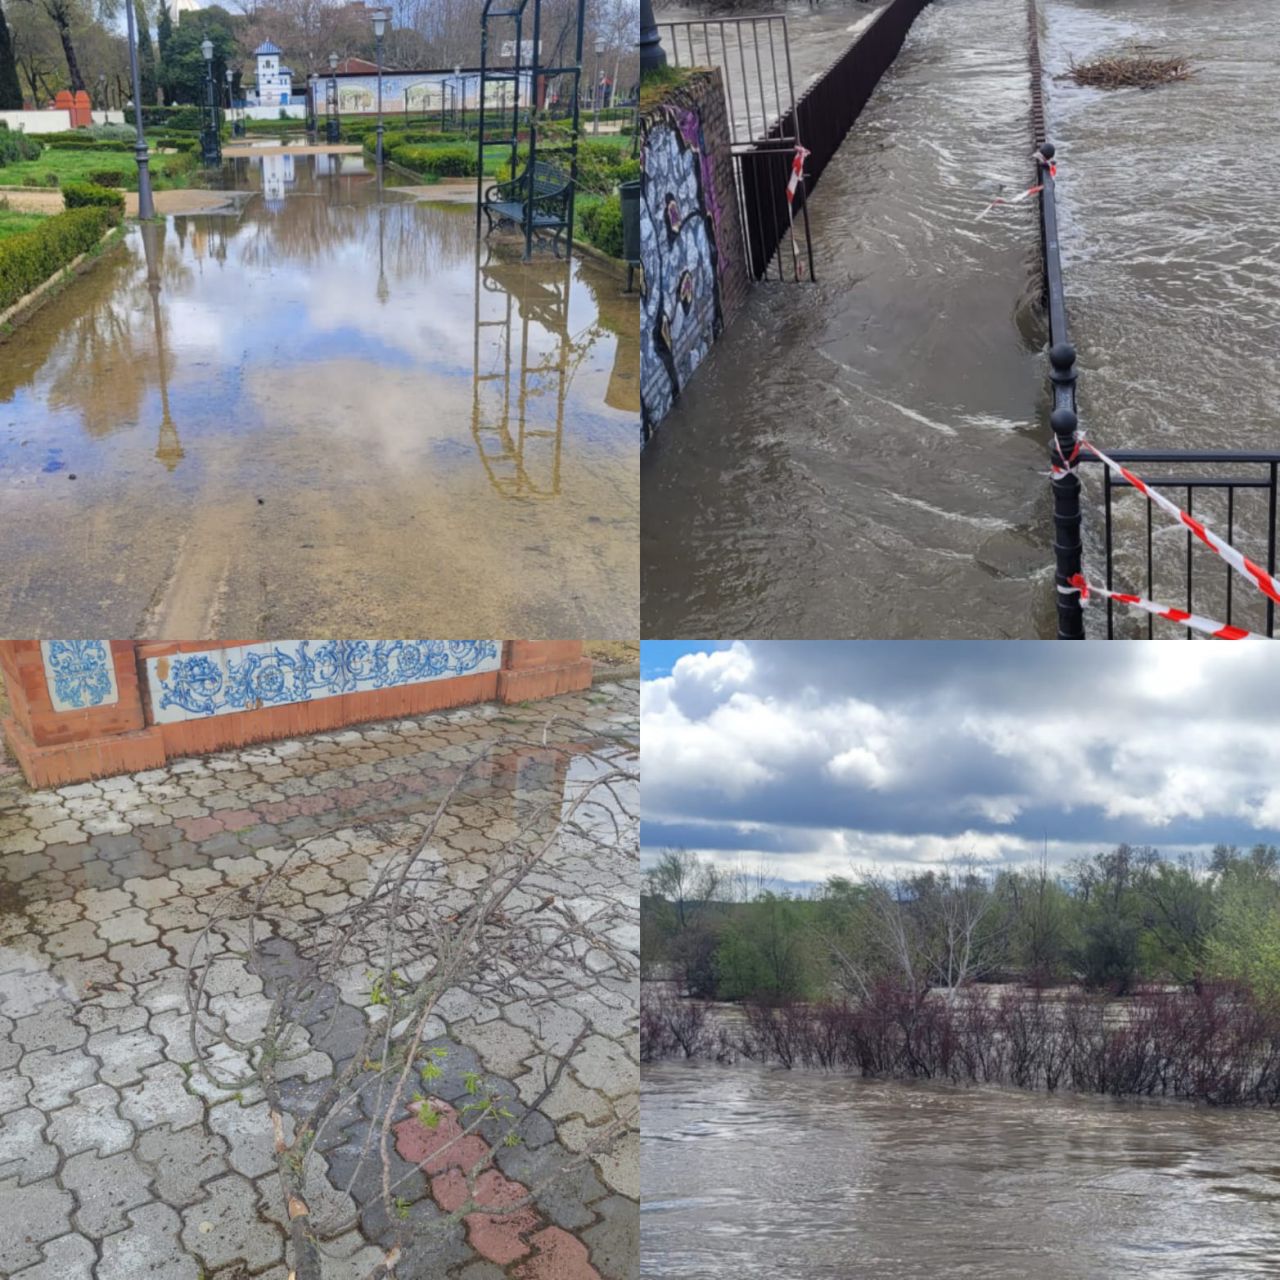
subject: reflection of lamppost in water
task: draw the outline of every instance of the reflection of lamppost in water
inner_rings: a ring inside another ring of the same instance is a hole
[[[379,302],[385,304],[389,296],[389,288],[386,276],[384,257],[385,205],[383,186],[383,170],[379,166],[377,174],[378,214],[379,264],[379,274],[377,286],[377,295]]]
[[[185,455],[170,410],[161,311],[159,299],[161,287],[159,266],[163,251],[164,223],[143,222],[140,228],[147,268],[147,285],[151,298],[162,415],[155,457],[163,463],[171,473]]]
[[[383,165],[383,130],[382,59],[382,41],[387,25],[387,14],[380,10],[373,13],[372,20],[375,39],[377,74],[377,119],[376,142],[376,163],[380,171]]]
[[[339,143],[340,135],[336,71],[339,60],[337,53],[331,52],[328,58],[331,73],[328,81],[326,134],[328,143]]]

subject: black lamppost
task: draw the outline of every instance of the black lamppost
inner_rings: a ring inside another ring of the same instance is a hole
[[[338,54],[331,52],[328,58],[331,73],[327,85],[327,106],[326,135],[328,143],[337,143],[340,139],[336,70],[339,61]]]
[[[136,22],[133,3],[126,3],[127,27],[135,122],[135,154],[138,171],[139,209],[139,218],[144,220],[154,217],[154,205],[149,174],[148,151],[143,129],[142,102],[137,46]]]
[[[306,129],[309,134],[314,134],[317,129],[317,75],[313,72],[308,74],[307,115]]]
[[[652,0],[641,0],[639,59],[641,73],[663,67],[667,64],[666,56],[661,44],[653,9]]]
[[[207,38],[201,42],[201,49],[206,65],[206,99],[208,114],[208,120],[204,135],[203,160],[206,167],[221,165],[221,152],[218,121],[218,104],[212,70],[213,46],[212,41]]]
[[[375,37],[377,73],[377,120],[376,143],[376,164],[380,170],[383,165],[383,130],[382,67],[382,40],[387,24],[387,14],[381,10],[373,12],[372,21]]]
[[[605,48],[605,40],[601,37],[597,37],[595,41],[595,52],[596,56],[595,71],[595,80],[593,86],[593,120],[592,131],[593,135],[598,135],[599,129],[599,103],[602,88],[601,77],[601,63]]]

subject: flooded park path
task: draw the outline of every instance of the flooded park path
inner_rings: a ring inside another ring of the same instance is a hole
[[[990,199],[1025,187],[1030,165],[1026,10],[1022,0],[936,0],[915,22],[900,54],[825,172],[810,204],[816,283],[759,287],[660,428],[642,463],[642,587],[644,634],[732,636],[1029,636],[1037,633],[1036,608],[1047,611],[1040,408],[1044,377],[1033,313],[1038,240],[1031,202],[974,220]]]
[[[129,230],[125,242],[0,345],[0,583],[13,634],[79,633],[145,636],[331,634],[353,628],[434,634],[623,635],[634,631],[637,572],[638,307],[617,278],[589,260],[520,262],[514,247],[476,245],[474,209],[419,204],[379,185],[361,157],[283,154],[228,161],[220,185],[246,193],[227,214],[177,217]]]
[[[1279,1120],[1273,1113],[872,1081],[805,1073],[683,1064],[646,1065],[642,1074],[642,1277],[764,1279],[785,1274],[832,1280],[862,1275],[901,1280],[936,1274],[997,1280],[1121,1280],[1158,1275],[1164,1280],[1275,1275],[1280,1248],[1275,1206],[1280,1195]]]
[[[1022,0],[936,0],[918,17],[899,56],[815,189],[810,214],[816,248],[816,286],[759,288],[658,432],[643,466],[642,592],[647,635],[1052,637],[1049,504],[1042,450],[1047,438],[1036,216],[1031,202],[974,219],[989,199],[1021,189],[1029,179],[1026,8]],[[1277,417],[1270,393],[1280,321],[1280,240],[1273,215],[1280,179],[1256,145],[1280,115],[1271,86],[1280,68],[1280,8],[1266,0],[1240,0],[1229,21],[1194,0],[1040,0],[1047,124],[1060,158],[1057,188],[1071,336],[1079,348],[1081,419],[1094,439],[1115,449],[1275,449]],[[1072,64],[1140,47],[1190,59],[1193,78],[1144,92],[1082,89],[1059,78]],[[1138,501],[1118,501],[1117,572],[1126,589],[1140,588],[1145,514]],[[1265,555],[1265,492],[1242,493],[1233,517],[1248,554]],[[1156,534],[1156,596],[1184,571],[1186,536],[1176,527]],[[1086,472],[1086,564],[1102,567],[1101,495],[1096,468]],[[1226,496],[1206,492],[1201,513],[1226,530]],[[1225,570],[1198,607],[1222,617]]]

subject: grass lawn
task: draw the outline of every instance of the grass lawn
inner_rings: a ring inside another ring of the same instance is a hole
[[[0,186],[25,186],[27,178],[34,178],[39,187],[54,187],[47,180],[47,174],[57,174],[58,186],[77,181],[88,181],[91,172],[114,171],[121,175],[121,188],[129,190],[137,190],[137,168],[131,152],[85,151],[47,148],[34,160],[15,162],[0,168]],[[176,154],[156,155],[152,154],[150,164],[154,189],[163,189],[190,185],[186,178],[192,163],[190,157]]]
[[[0,240],[31,230],[45,219],[45,214],[13,211],[6,208],[0,208]]]

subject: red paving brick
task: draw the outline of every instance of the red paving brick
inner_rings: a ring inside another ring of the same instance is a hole
[[[559,1227],[549,1227],[529,1238],[535,1253],[510,1274],[517,1280],[601,1280],[599,1273],[590,1263],[588,1250],[580,1241]]]
[[[462,1127],[452,1107],[440,1106],[441,1119],[435,1129],[429,1129],[412,1116],[395,1125],[397,1151],[404,1159],[417,1164],[428,1174],[440,1173],[451,1167],[470,1170],[489,1153],[488,1144],[476,1134],[461,1137]]]
[[[203,841],[223,830],[223,825],[220,817],[213,816],[179,820],[177,825],[183,829],[187,839],[196,842]]]

